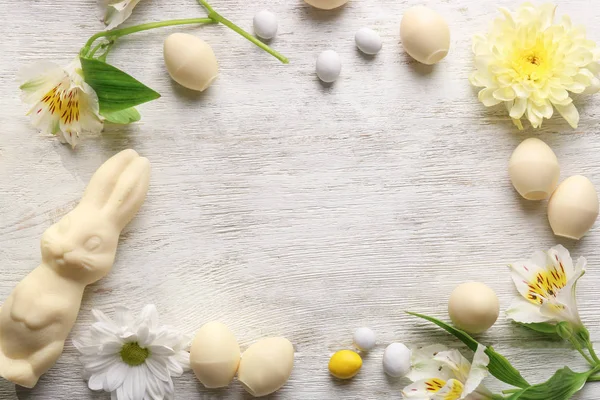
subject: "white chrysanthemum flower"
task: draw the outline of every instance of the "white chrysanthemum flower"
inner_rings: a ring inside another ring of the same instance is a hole
[[[98,98],[95,92],[83,79],[79,57],[65,68],[51,62],[40,62],[30,67],[21,70],[19,75],[22,102],[31,105],[29,112],[33,125],[44,133],[57,135],[61,142],[68,143],[74,148],[78,142],[80,133],[87,132],[96,134],[101,132],[103,128],[103,120],[99,113],[99,105]]]
[[[127,19],[131,16],[133,10],[140,0],[100,0],[105,8],[105,12],[104,21],[107,26],[107,30],[113,29],[123,23]]]
[[[90,389],[111,392],[111,400],[145,400],[174,399],[174,391],[172,377],[181,376],[183,372],[189,368],[189,354],[186,350],[191,339],[168,327],[159,326],[158,315],[155,305],[146,305],[137,319],[128,308],[122,307],[117,308],[114,321],[98,310],[91,310],[96,321],[85,336],[74,340],[74,345],[82,355],[80,359],[84,367],[84,375]]]
[[[504,103],[513,121],[519,129],[523,129],[521,118],[525,116],[534,128],[541,127],[544,118],[550,119],[555,108],[574,129],[578,126],[579,114],[568,92],[591,94],[600,90],[600,81],[597,77],[600,73],[600,50],[593,41],[587,39],[585,29],[580,26],[573,26],[569,17],[564,15],[560,23],[554,23],[556,6],[552,4],[534,5],[530,3],[525,3],[513,13],[504,8],[499,8],[503,15],[494,20],[489,33],[476,35],[473,40],[476,70],[470,77],[472,85],[484,88],[479,91],[479,100],[487,107]]]
[[[575,291],[577,281],[585,273],[586,259],[580,256],[575,266],[567,249],[559,244],[546,252],[537,251],[530,260],[522,261],[510,265],[512,278],[515,285],[520,294],[513,302],[507,312],[507,316],[516,322],[525,323],[540,323],[544,322],[554,324],[566,321],[576,327],[582,326],[577,306]]]
[[[407,376],[413,383],[402,390],[403,399],[434,400],[457,400],[461,399],[474,400],[492,399],[493,394],[481,384],[483,380],[488,374],[487,366],[490,358],[485,354],[486,347],[479,345],[471,363],[456,350],[449,350],[441,345],[432,345],[413,351],[411,362],[411,371]]]

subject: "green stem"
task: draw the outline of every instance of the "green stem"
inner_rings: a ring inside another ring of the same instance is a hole
[[[524,389],[507,389],[502,391],[503,394],[511,394],[516,393]]]
[[[93,58],[96,53],[99,49],[103,47],[104,44],[102,43],[100,43],[95,46],[89,51],[88,56],[91,58]]]
[[[207,10],[209,18],[216,22],[220,23],[226,26],[242,36],[257,46],[273,56],[285,64],[289,63],[289,59],[284,56],[253,36],[248,33],[232,22],[221,15],[217,12],[204,0],[197,0],[199,4],[203,6]]]
[[[591,366],[595,366],[597,365],[589,356],[585,354],[581,348],[576,348],[576,349],[582,356]]]
[[[596,364],[597,365],[599,365],[600,364],[600,360],[597,355],[591,342],[588,342],[587,344],[587,348],[589,352]]]
[[[195,18],[193,19],[180,19],[149,23],[139,25],[125,28],[99,32],[92,36],[86,43],[82,51],[82,56],[87,56],[91,47],[98,38],[110,36],[116,39],[120,37],[139,32],[163,27],[179,25],[200,24],[208,24],[217,22],[211,18]]]

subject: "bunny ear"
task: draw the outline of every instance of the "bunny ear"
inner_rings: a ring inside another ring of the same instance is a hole
[[[149,184],[150,172],[150,165],[148,159],[141,157],[137,157],[126,167],[125,171],[121,173],[104,209],[112,220],[122,229],[128,224],[135,215],[143,203],[145,199]]]
[[[93,175],[83,195],[82,202],[88,202],[101,209],[105,205],[114,189],[120,176],[130,163],[135,159],[139,157],[136,151],[129,149],[120,152],[112,157],[103,164],[100,167]]]

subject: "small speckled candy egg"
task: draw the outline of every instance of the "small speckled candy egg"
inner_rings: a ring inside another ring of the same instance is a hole
[[[314,7],[319,9],[328,10],[334,9],[340,7],[348,2],[350,0],[305,0],[305,2]]]
[[[401,22],[400,33],[402,44],[406,52],[413,58],[421,63],[431,65],[439,62],[447,55],[450,45],[450,31],[447,23],[441,15],[432,9],[422,6],[417,6],[407,10],[404,14]]]
[[[231,381],[234,377],[240,362],[240,348],[234,335],[227,326],[219,322],[209,322],[201,327],[195,336],[192,343],[190,351],[190,365],[196,376],[205,387],[210,388],[218,388],[228,386]]]
[[[291,374],[293,368],[294,354],[294,349],[292,343],[285,338],[279,337],[273,337],[260,340],[252,345],[243,353],[238,372],[238,379],[248,393],[255,397],[266,396],[278,390],[285,385]]]
[[[469,282],[460,285],[454,289],[450,297],[449,302],[448,309],[450,317],[455,326],[469,333],[476,334],[484,332],[492,326],[496,321],[499,315],[499,301],[494,291],[485,284],[478,282]]]
[[[368,55],[375,55],[381,50],[382,46],[382,40],[379,34],[370,28],[364,27],[359,30],[355,35],[355,40],[356,44],[360,51]]]
[[[341,60],[337,52],[330,50],[326,50],[321,53],[318,57],[316,63],[316,74],[320,80],[326,83],[331,83],[337,80],[341,72],[342,65]]]
[[[511,181],[514,187],[521,196],[529,200],[541,200],[549,197],[555,189],[558,183],[560,172],[559,164],[556,156],[550,147],[542,141],[536,138],[530,138],[523,141],[514,151],[510,159],[508,168]]]
[[[411,352],[403,343],[391,343],[385,350],[383,356],[383,367],[385,373],[392,377],[403,377],[409,373],[411,368]]]
[[[276,35],[278,28],[278,23],[277,18],[275,14],[267,10],[263,10],[255,14],[253,21],[254,31],[257,36],[263,39],[268,40],[273,39]]]
[[[351,379],[359,372],[362,366],[362,358],[356,352],[349,350],[341,350],[335,353],[334,353],[329,362],[328,367],[330,374],[339,379]]]
[[[198,91],[203,91],[211,85],[218,76],[219,72],[219,67],[214,53],[210,45],[201,39],[193,35],[182,33],[175,33],[167,37],[164,43],[164,58],[165,64],[170,75],[175,81],[186,88]]]
[[[599,204],[598,195],[594,186],[588,178],[580,175],[576,175],[568,178],[560,184],[556,190],[552,195],[548,203],[548,218],[553,231],[555,235],[578,240],[586,234],[592,227],[598,217],[599,209]]]
[[[356,347],[360,350],[364,351],[368,351],[374,348],[376,344],[376,335],[374,331],[369,328],[365,327],[360,328],[356,329],[353,336],[353,340]]]

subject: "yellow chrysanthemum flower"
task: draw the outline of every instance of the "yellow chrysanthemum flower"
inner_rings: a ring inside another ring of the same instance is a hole
[[[479,93],[479,100],[488,107],[504,103],[513,121],[519,129],[524,129],[520,119],[525,116],[534,128],[540,127],[544,118],[550,119],[555,108],[574,129],[578,126],[579,114],[569,93],[593,94],[600,90],[600,81],[598,77],[600,73],[600,50],[593,41],[586,39],[585,29],[580,26],[573,26],[568,16],[563,16],[560,23],[554,24],[556,6],[552,4],[536,6],[530,3],[525,3],[514,13],[501,7],[502,16],[494,20],[490,31],[484,35],[476,35],[473,40],[473,49],[477,69],[469,79],[474,86],[483,88]]]

